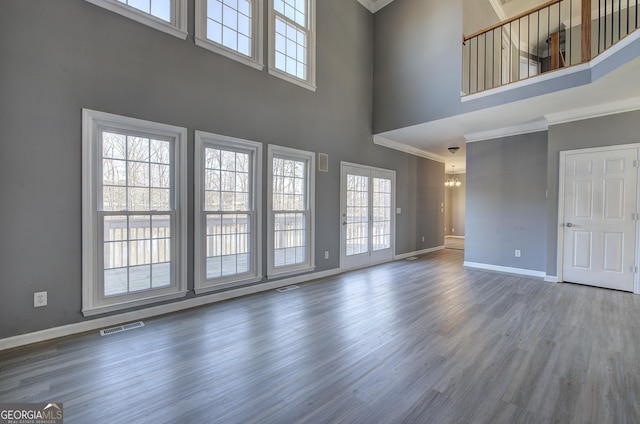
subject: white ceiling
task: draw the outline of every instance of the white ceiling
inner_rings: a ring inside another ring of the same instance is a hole
[[[613,71],[592,83],[577,87],[442,119],[378,134],[374,136],[374,143],[398,149],[446,163],[446,169],[450,170],[452,164],[456,166],[456,172],[466,170],[465,143],[474,141],[543,130],[550,124],[575,120],[632,110],[640,109],[640,85],[637,81],[640,70],[640,57]],[[514,89],[525,84],[535,83],[537,78],[547,78],[555,74],[559,75],[584,69],[590,65],[585,64],[532,78],[528,80],[508,85],[509,89]],[[451,155],[447,150],[451,146],[462,147],[455,155]],[[497,89],[489,90],[481,95],[490,95]],[[628,37],[638,39],[640,34],[637,33]]]
[[[373,13],[374,13],[381,9],[385,6],[392,2],[394,0],[358,0],[359,2]]]

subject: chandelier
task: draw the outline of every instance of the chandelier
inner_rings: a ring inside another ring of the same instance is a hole
[[[450,177],[444,183],[446,187],[457,187],[461,186],[462,183],[461,182],[458,178]],[[455,172],[455,165],[452,165],[452,174],[456,173]]]

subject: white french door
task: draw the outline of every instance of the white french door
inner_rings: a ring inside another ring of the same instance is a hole
[[[626,291],[634,291],[637,272],[636,249],[637,245],[638,179],[637,159],[639,151],[638,147],[623,146],[603,149],[590,149],[578,152],[561,152],[561,171],[560,224],[561,262],[561,281],[566,281]]]
[[[395,172],[387,170],[342,162],[341,167],[341,260],[340,265],[343,270],[356,268],[391,260],[394,256],[395,226]]]

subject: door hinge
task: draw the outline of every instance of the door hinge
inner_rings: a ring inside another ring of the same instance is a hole
[[[633,160],[633,166],[634,168],[638,168],[638,160]]]
[[[634,274],[638,272],[638,267],[636,266],[630,266],[630,269],[631,273],[635,273]]]

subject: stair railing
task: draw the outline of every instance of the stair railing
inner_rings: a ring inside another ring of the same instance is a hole
[[[587,62],[619,41],[639,27],[638,0],[597,0],[597,8],[595,0],[550,0],[535,8],[519,14],[468,36],[463,36],[463,45],[462,96],[490,89],[545,73]]]

